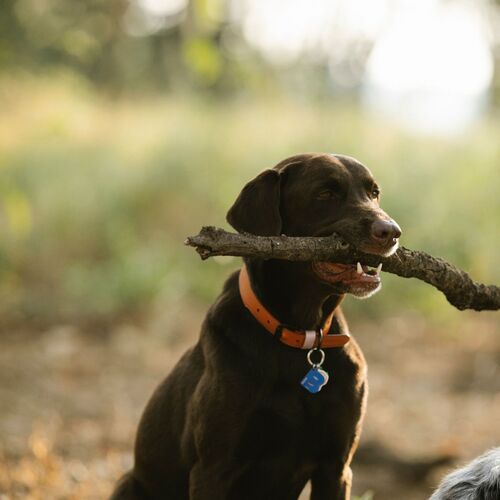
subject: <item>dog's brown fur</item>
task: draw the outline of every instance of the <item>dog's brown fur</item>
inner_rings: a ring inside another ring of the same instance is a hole
[[[343,348],[327,350],[323,367],[330,375],[330,382],[317,394],[309,394],[299,383],[308,369],[304,351],[284,346],[261,327],[241,302],[236,274],[227,280],[222,292],[210,309],[203,324],[199,342],[185,354],[151,398],[140,423],[136,442],[134,467],[117,486],[112,499],[211,500],[271,499],[276,500],[296,500],[307,481],[311,479],[313,500],[349,499],[351,485],[350,464],[358,442],[367,396],[366,363],[354,338]],[[238,230],[260,235],[321,236],[337,232],[347,241],[363,250],[383,255],[395,248],[400,228],[379,208],[378,189],[369,171],[352,158],[323,154],[305,154],[289,158],[262,174],[246,185],[228,214],[228,221]],[[323,281],[313,270],[311,264],[286,261],[247,259],[247,265],[254,290],[265,305],[277,318],[296,329],[317,329],[330,310],[337,306],[333,328],[346,333],[347,327],[339,305],[345,293],[365,294],[345,283]],[[383,232],[375,224],[385,224]]]

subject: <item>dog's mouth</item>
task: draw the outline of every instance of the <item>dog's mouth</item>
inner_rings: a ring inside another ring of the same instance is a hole
[[[313,270],[320,280],[334,286],[342,293],[350,293],[359,297],[367,297],[380,289],[381,285],[380,273],[382,266],[381,264],[376,268],[371,267],[360,263],[355,264],[345,264],[315,261],[312,265]]]

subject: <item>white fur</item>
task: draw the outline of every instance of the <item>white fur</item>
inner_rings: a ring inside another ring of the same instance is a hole
[[[376,288],[372,290],[358,289],[354,288],[349,291],[348,293],[354,296],[355,298],[360,299],[364,299],[368,298],[372,296],[376,293],[380,291],[382,287],[382,283],[378,283],[380,284]]]

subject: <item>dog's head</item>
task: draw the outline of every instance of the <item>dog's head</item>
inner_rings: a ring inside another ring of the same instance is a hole
[[[273,168],[263,172],[245,186],[226,216],[228,221],[237,231],[264,236],[284,234],[288,236],[327,236],[337,233],[350,244],[364,252],[384,256],[390,255],[396,251],[401,231],[397,223],[380,208],[380,188],[367,168],[355,159],[341,155],[325,154],[304,154],[291,157],[281,162]],[[308,265],[315,278],[329,285],[334,293],[350,293],[358,297],[367,297],[379,290],[381,282],[378,271],[364,266],[317,262]]]

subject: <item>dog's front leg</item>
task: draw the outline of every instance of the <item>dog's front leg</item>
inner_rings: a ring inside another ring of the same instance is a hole
[[[197,463],[191,470],[190,479],[190,500],[297,500],[303,485],[293,485],[282,476],[283,469],[272,459],[272,466],[267,460],[241,466],[237,466],[233,461],[224,465],[219,464],[215,466],[203,466],[202,462]]]
[[[350,500],[352,480],[352,473],[351,469],[347,464],[343,467],[336,464],[332,465],[320,465],[313,474],[311,481],[311,500]]]
[[[234,473],[229,466],[224,466],[220,464],[215,465],[211,465],[198,461],[193,466],[190,472],[189,481],[189,500],[220,500],[228,498],[228,490],[231,483],[231,477]]]

